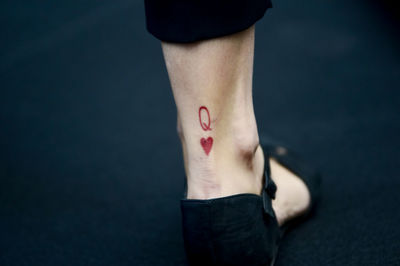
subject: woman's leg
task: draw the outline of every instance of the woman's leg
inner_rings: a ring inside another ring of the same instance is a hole
[[[219,197],[246,192],[259,194],[261,190],[260,162],[256,163],[255,157],[258,144],[258,135],[252,100],[252,76],[254,44],[254,26],[249,29],[229,36],[188,44],[178,44],[162,43],[163,51],[178,112],[178,132],[182,142],[188,186],[188,198],[202,199]]]
[[[182,143],[188,187],[188,198],[197,199],[215,198],[242,193],[261,194],[264,160],[262,151],[260,147],[256,121],[254,113],[252,97],[252,83],[254,44],[254,26],[246,30],[232,35],[189,44],[182,44],[162,43],[165,60],[178,112],[178,132]],[[276,163],[272,163],[272,175],[278,186],[277,198],[274,202],[274,208],[280,223],[305,209],[309,201],[307,189],[301,181]],[[282,178],[275,175],[276,170]]]

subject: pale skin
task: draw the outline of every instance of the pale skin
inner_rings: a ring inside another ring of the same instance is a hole
[[[188,44],[176,44],[162,42],[162,48],[178,113],[177,126],[182,145],[188,188],[188,199],[209,199],[244,193],[261,194],[264,160],[263,152],[259,144],[259,138],[253,106],[252,87],[254,45],[255,30],[254,26],[246,30],[232,35]],[[282,224],[305,211],[310,203],[310,196],[307,187],[299,178],[271,158],[271,175],[277,186],[276,199],[272,202],[279,224]]]

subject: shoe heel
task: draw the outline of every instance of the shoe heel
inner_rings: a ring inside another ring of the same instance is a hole
[[[202,265],[220,266],[229,265],[244,265],[248,266],[257,265],[272,265],[276,257],[280,232],[275,217],[272,217],[264,212],[262,197],[254,194],[239,194],[226,197],[207,200],[198,200],[182,199],[181,202],[183,233],[185,248],[189,265],[193,266]]]

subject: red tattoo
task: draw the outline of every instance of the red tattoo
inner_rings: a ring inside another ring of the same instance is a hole
[[[207,155],[208,155],[212,147],[213,142],[213,138],[211,137],[206,138],[208,139],[202,138],[201,137],[200,143],[202,146],[206,154]]]
[[[199,112],[199,121],[201,126],[204,131],[210,131],[212,130],[210,126],[211,125],[211,121],[209,112],[207,108],[208,107],[202,106],[199,109],[198,114]],[[213,143],[213,138],[211,137],[206,138],[201,138],[200,143],[207,156],[208,156],[211,150]],[[206,113],[207,115],[207,123],[204,123],[202,119],[202,111]]]
[[[205,106],[201,106],[199,109],[199,118],[200,124],[202,128],[205,131],[209,131],[207,130],[211,131],[211,127],[210,126],[211,122],[210,115],[208,110]],[[203,110],[206,112],[207,116],[207,122],[209,123],[204,123],[202,119],[202,111]]]

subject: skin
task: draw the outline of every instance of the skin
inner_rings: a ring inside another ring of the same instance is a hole
[[[195,199],[209,199],[243,193],[261,194],[264,163],[263,151],[259,145],[259,138],[252,100],[252,85],[255,26],[244,31],[231,35],[189,44],[162,43],[162,49],[177,109],[177,129],[182,145],[188,188],[188,198]],[[309,193],[303,182],[292,173],[277,163],[271,161],[271,170],[272,176],[278,187],[276,198],[272,203],[280,225],[304,211],[309,204]]]

